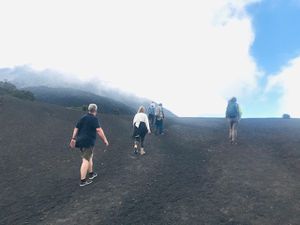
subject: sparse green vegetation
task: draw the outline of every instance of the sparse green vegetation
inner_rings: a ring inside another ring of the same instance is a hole
[[[18,90],[15,85],[12,84],[6,81],[0,81],[0,95],[10,95],[15,97],[18,98],[26,100],[34,101],[35,99],[34,94],[32,92],[23,90]]]
[[[87,105],[83,105],[82,107],[82,111],[86,112],[87,110],[88,112],[88,106]]]

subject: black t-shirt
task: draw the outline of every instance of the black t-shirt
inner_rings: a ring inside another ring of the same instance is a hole
[[[78,122],[76,126],[77,129],[78,127],[78,133],[76,143],[76,147],[79,148],[87,148],[92,147],[95,145],[96,137],[96,129],[101,127],[100,126],[98,119],[94,115],[87,113],[89,114],[84,115]]]

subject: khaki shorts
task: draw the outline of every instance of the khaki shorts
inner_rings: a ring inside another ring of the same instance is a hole
[[[91,148],[82,148],[80,149],[81,153],[81,157],[84,159],[88,160],[89,161],[93,155],[94,147],[89,147]]]

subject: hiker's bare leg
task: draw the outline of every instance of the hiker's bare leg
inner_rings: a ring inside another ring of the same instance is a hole
[[[89,161],[83,158],[82,161],[81,169],[80,170],[81,180],[86,179],[86,177],[89,167]]]
[[[229,138],[232,142],[233,132],[233,125],[231,121],[229,121]]]
[[[93,172],[93,155],[92,155],[89,161],[89,166],[88,171],[89,173]]]
[[[141,143],[140,154],[143,155],[145,154],[144,147],[144,142],[145,136],[143,137],[141,137]]]
[[[233,131],[232,136],[232,141],[235,142],[237,138],[237,123],[234,123],[233,126],[232,133]]]
[[[235,130],[235,134],[234,132],[235,137],[235,141],[237,141],[237,125],[236,123]]]

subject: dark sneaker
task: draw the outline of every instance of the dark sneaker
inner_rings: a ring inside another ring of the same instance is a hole
[[[89,179],[92,180],[98,176],[97,173],[94,172],[89,174]]]
[[[88,185],[92,183],[93,181],[88,179],[84,181],[81,181],[80,183],[80,187],[83,187]]]

